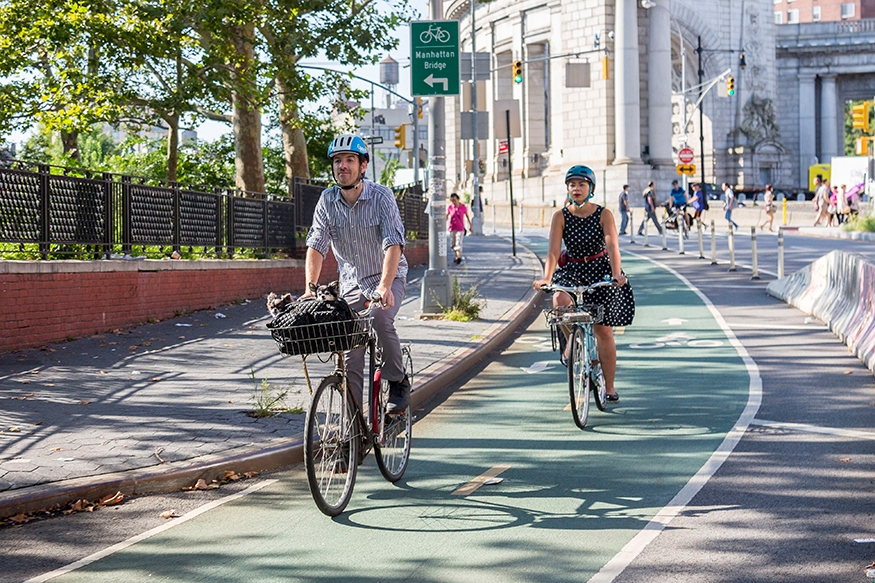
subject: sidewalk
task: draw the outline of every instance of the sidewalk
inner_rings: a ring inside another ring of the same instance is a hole
[[[0,518],[85,498],[92,501],[121,490],[125,495],[174,489],[193,485],[200,477],[209,481],[227,471],[260,471],[288,465],[302,460],[301,437],[309,398],[299,357],[282,358],[264,325],[269,321],[263,298],[251,298],[243,302],[136,328],[0,356]],[[477,284],[478,295],[487,301],[479,320],[467,323],[419,319],[423,266],[410,270],[407,292],[396,322],[402,341],[411,343],[416,376],[413,403],[416,408],[506,339],[529,314],[538,297],[531,289],[531,282],[542,272],[537,257],[519,245],[513,258],[510,240],[490,236],[465,238],[465,263],[448,268],[451,275],[459,275],[463,288]],[[247,416],[260,380],[289,390],[284,402],[295,412],[259,419]],[[314,384],[329,371],[313,357],[307,364]]]

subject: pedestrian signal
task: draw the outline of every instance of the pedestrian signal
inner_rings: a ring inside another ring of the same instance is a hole
[[[514,82],[518,84],[522,83],[523,79],[523,69],[521,60],[515,60],[513,63],[513,76]]]
[[[403,124],[394,128],[394,143],[395,147],[401,149],[405,149],[406,145],[406,124]]]
[[[728,96],[734,96],[735,92],[735,82],[734,77],[728,76],[726,80],[726,87]]]
[[[852,125],[853,129],[859,129],[868,134],[870,130],[869,115],[869,111],[871,102],[865,101],[863,102],[852,106]]]

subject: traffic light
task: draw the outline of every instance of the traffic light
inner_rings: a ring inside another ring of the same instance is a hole
[[[871,103],[867,101],[852,106],[852,125],[853,129],[863,130],[864,133],[869,133],[870,129],[869,116],[869,108]]]
[[[416,112],[418,120],[423,118],[423,101],[421,97],[417,97],[416,100]]]
[[[728,76],[726,80],[726,88],[728,97],[734,96],[735,92],[735,82],[734,77]]]
[[[523,69],[521,60],[515,60],[513,63],[513,75],[514,83],[520,84],[523,80]]]
[[[406,124],[403,124],[394,128],[394,144],[396,148],[404,150],[406,146]]]
[[[873,138],[865,137],[857,138],[855,142],[855,147],[856,155],[861,156],[867,156],[869,152],[869,141]]]

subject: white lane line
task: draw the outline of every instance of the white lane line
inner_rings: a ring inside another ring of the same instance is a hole
[[[875,440],[875,433],[866,431],[853,430],[818,426],[807,424],[787,422],[780,422],[765,420],[755,419],[750,422],[753,425],[804,432],[821,434],[867,440]]]
[[[811,324],[793,325],[772,325],[753,323],[754,324],[736,323],[729,324],[730,328],[743,329],[781,330],[810,330],[821,331],[826,328],[826,325],[819,321]]]
[[[277,479],[271,479],[249,487],[242,491],[211,502],[187,513],[181,517],[173,519],[166,523],[99,551],[63,567],[27,580],[25,583],[41,583],[68,573],[102,559],[190,520],[217,507],[255,492],[278,481]]]
[[[452,492],[451,495],[462,496],[466,496],[472,493],[481,487],[488,480],[497,476],[511,468],[511,466],[505,465],[499,465],[491,468],[479,476]]]
[[[744,363],[749,375],[748,401],[741,415],[720,445],[701,468],[687,483],[674,498],[597,573],[590,579],[588,583],[611,583],[667,526],[689,503],[727,459],[737,445],[754,418],[760,406],[762,398],[762,382],[757,365],[734,334],[720,313],[709,299],[685,277],[670,267],[640,254],[629,251],[624,251],[638,258],[647,260],[671,273],[685,283],[704,303]]]

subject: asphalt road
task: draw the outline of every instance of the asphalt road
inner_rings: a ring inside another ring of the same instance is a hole
[[[830,582],[865,581],[862,568],[875,558],[873,542],[872,515],[875,492],[871,422],[875,393],[871,374],[820,324],[764,294],[765,282],[678,253],[625,245],[625,266],[639,295],[636,322],[619,336],[621,402],[606,413],[595,411],[585,432],[572,425],[563,368],[557,363],[540,316],[503,352],[441,396],[414,429],[413,460],[405,478],[393,487],[382,480],[371,459],[365,462],[348,512],[332,522],[313,508],[301,467],[208,491],[142,498],[99,511],[46,520],[0,531],[0,581],[22,581],[68,564],[155,527],[169,528],[57,579],[61,581],[493,581],[759,581]],[[460,486],[499,465],[505,481],[464,496],[452,494]],[[218,501],[228,502],[187,519],[160,519],[160,512],[174,507],[180,515]],[[543,252],[543,233],[527,233],[519,241]],[[249,486],[256,490],[243,497],[228,500]]]

